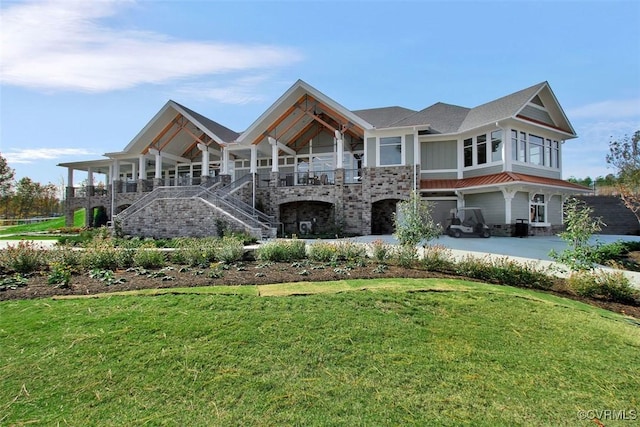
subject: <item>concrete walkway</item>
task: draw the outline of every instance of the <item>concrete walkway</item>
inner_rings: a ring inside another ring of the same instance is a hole
[[[470,255],[481,258],[487,258],[492,259],[508,257],[508,258],[521,263],[536,263],[541,269],[552,268],[555,274],[561,277],[566,277],[568,270],[564,265],[554,262],[548,253],[553,249],[559,253],[567,248],[566,243],[556,236],[538,236],[522,238],[506,237],[492,237],[487,239],[478,237],[469,237],[455,238],[444,235],[430,242],[429,245],[440,245],[451,250],[452,256],[457,259]],[[594,235],[591,242],[604,244],[613,243],[617,241],[640,241],[640,236],[604,235]],[[370,243],[377,240],[381,240],[386,243],[397,244],[397,240],[391,235],[363,236],[342,240],[347,240],[364,243]],[[640,289],[640,273],[625,271],[624,272],[634,286]],[[600,267],[604,270],[613,270],[605,267]]]

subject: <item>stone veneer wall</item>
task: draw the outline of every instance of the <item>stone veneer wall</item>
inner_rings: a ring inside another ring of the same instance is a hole
[[[202,200],[185,198],[187,199],[158,199],[128,218],[120,225],[124,234],[145,237],[164,238],[218,236],[220,231],[218,228],[221,223],[228,229],[239,232],[248,231],[232,217],[216,209]]]

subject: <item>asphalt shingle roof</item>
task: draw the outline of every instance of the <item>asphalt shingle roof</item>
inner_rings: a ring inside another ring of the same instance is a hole
[[[390,127],[391,124],[408,116],[416,113],[416,111],[407,108],[396,106],[376,108],[352,111],[355,114],[377,128],[383,128]]]
[[[220,138],[225,142],[230,142],[235,141],[240,134],[210,119],[180,104],[174,101],[173,102],[177,105],[184,110],[195,119],[209,130]]]

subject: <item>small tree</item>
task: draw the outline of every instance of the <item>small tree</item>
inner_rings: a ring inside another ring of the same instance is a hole
[[[9,200],[13,193],[14,180],[15,172],[12,168],[10,168],[5,158],[0,154],[0,201],[5,208],[4,211],[4,216],[8,217]]]
[[[605,225],[600,218],[592,218],[593,209],[588,206],[584,202],[574,198],[570,198],[564,203],[563,210],[566,228],[563,232],[559,233],[559,237],[568,244],[568,248],[559,254],[553,249],[549,254],[553,259],[568,266],[573,271],[579,271],[592,270],[595,266],[597,259],[597,255],[596,250],[598,245],[594,245],[589,242],[594,233],[601,231],[603,225]]]
[[[398,202],[398,213],[393,216],[394,223],[396,230],[394,234],[402,246],[415,246],[424,240],[429,241],[438,237],[442,232],[442,226],[435,223],[432,217],[433,203],[421,199],[421,197],[415,191],[411,193],[409,200]]]
[[[607,163],[617,169],[617,175],[616,186],[625,205],[629,209],[635,214],[639,222],[640,220],[640,130],[635,132],[631,138],[627,136],[618,141],[611,141],[609,144],[609,153],[606,157]]]

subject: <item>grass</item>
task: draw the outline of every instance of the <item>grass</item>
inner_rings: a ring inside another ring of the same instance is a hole
[[[172,294],[106,296],[90,299],[4,301],[0,305],[0,425],[8,425],[362,425],[593,425],[591,421],[579,419],[579,410],[637,410],[640,406],[640,329],[621,316],[597,308],[534,291],[462,281],[399,279],[395,280],[346,280],[338,282],[247,287],[247,291],[221,287],[218,294],[206,293],[205,288],[171,289]],[[607,425],[629,425],[627,421],[607,421]]]
[[[18,239],[26,237],[31,233],[41,233],[48,232],[52,230],[60,229],[65,227],[65,217],[61,216],[49,220],[36,223],[4,227],[0,228],[0,239]],[[84,209],[81,209],[74,212],[74,227],[84,227],[85,218]],[[40,236],[37,238],[44,238],[47,236]],[[49,237],[53,239],[57,237]]]

